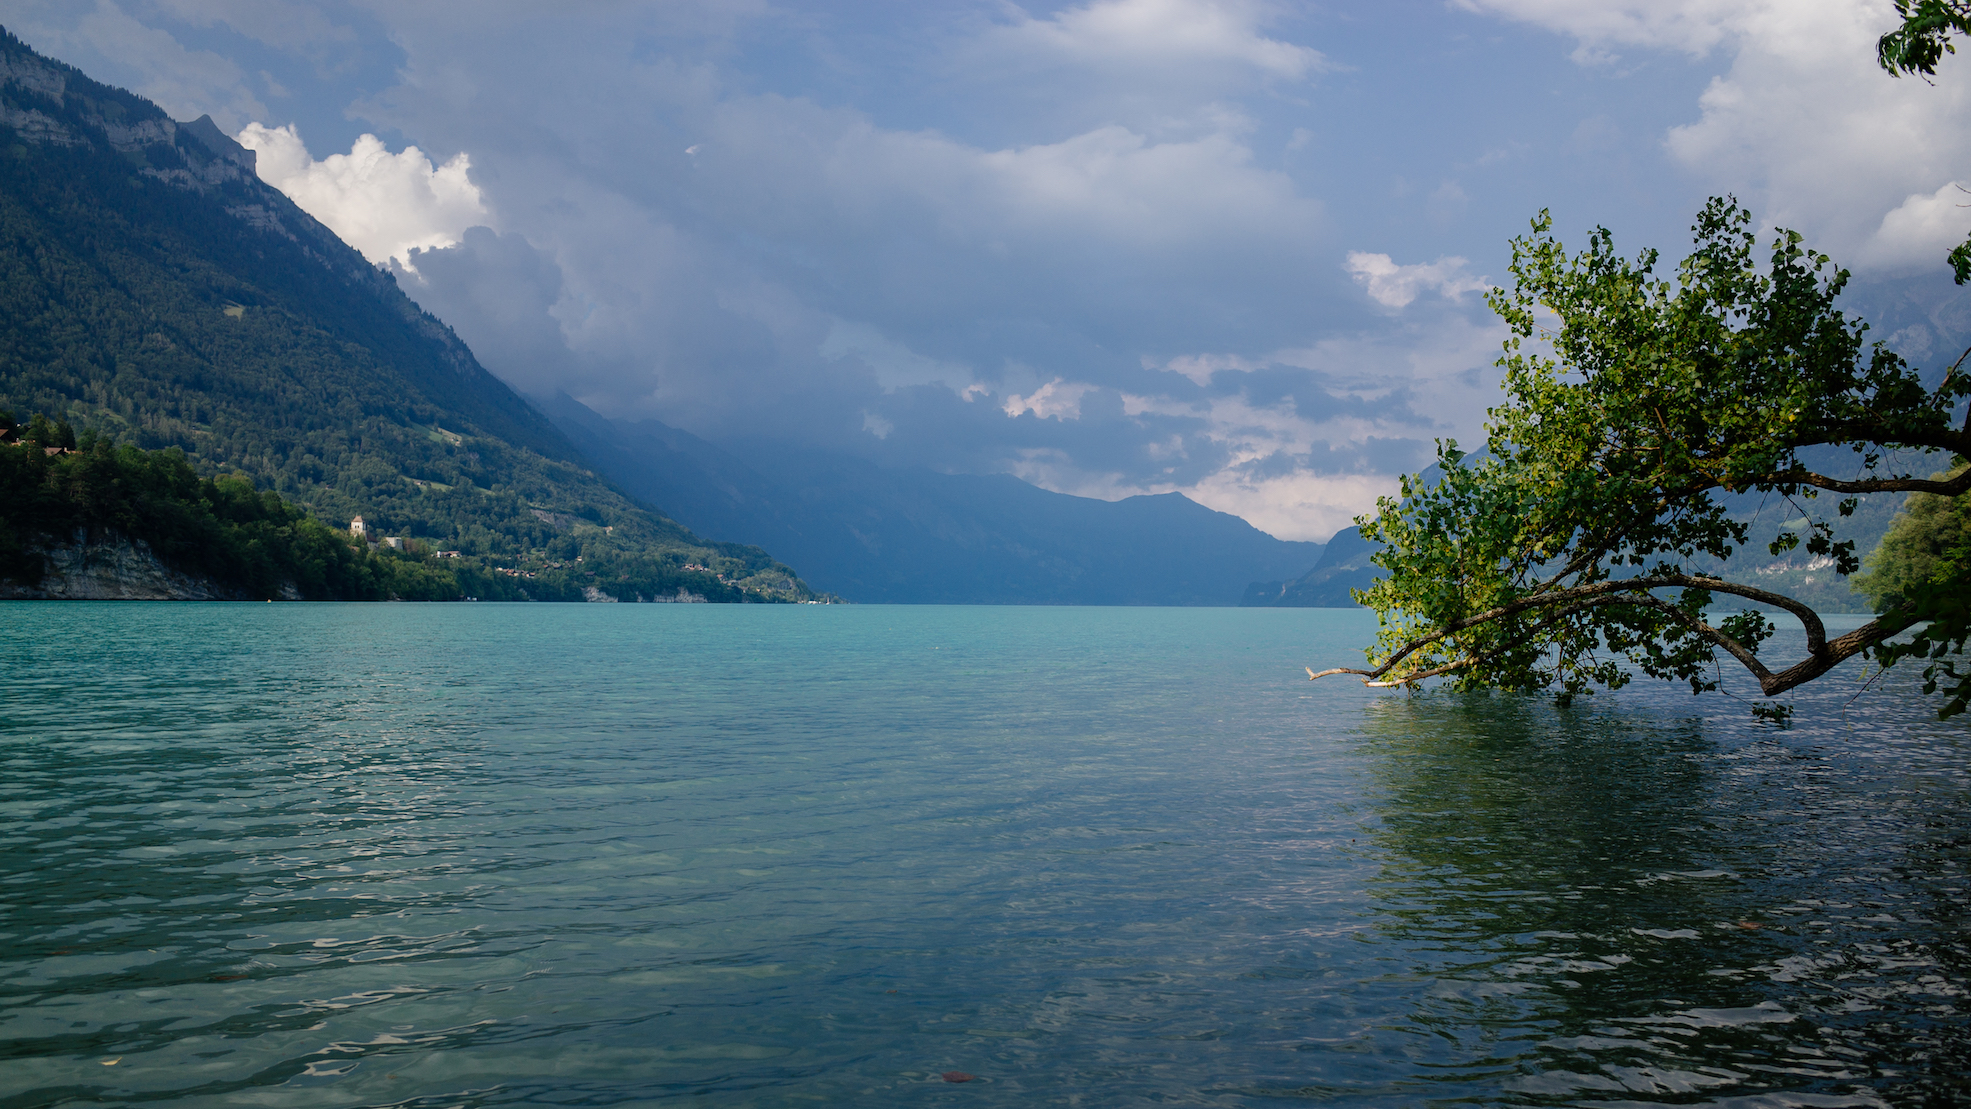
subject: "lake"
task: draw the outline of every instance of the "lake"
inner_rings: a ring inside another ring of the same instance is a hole
[[[1543,700],[1383,692],[1301,671],[1358,661],[1374,616],[1333,610],[547,605],[188,605],[67,602],[0,605],[0,1106],[728,1106],[1517,1105],[1908,1106],[1971,1103],[1971,727],[1936,720],[1911,668],[1863,685],[1856,665],[1798,692],[1795,728],[1758,726],[1743,700],[1649,685],[1559,710]]]

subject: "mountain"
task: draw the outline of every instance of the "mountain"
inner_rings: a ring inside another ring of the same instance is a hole
[[[563,433],[484,369],[451,330],[409,301],[391,279],[254,174],[254,158],[206,119],[179,125],[148,101],[45,58],[0,30],[0,407],[61,419],[106,438],[148,449],[178,447],[204,477],[236,472],[339,527],[360,514],[375,531],[461,552],[537,599],[689,593],[727,600],[800,600],[812,595],[791,570],[755,547],[708,543],[597,475]]]
[[[1382,571],[1369,561],[1380,545],[1365,539],[1357,528],[1347,528],[1331,538],[1318,562],[1304,574],[1290,581],[1255,581],[1248,585],[1240,603],[1241,607],[1357,607],[1349,590],[1366,588]]]
[[[1292,573],[1319,558],[1322,545],[1278,540],[1230,514],[1216,512],[1175,493],[1110,502],[1049,492],[1007,475],[967,475],[885,467],[840,454],[753,443],[729,450],[655,421],[609,421],[564,395],[536,402],[612,480],[702,533],[770,547],[801,566],[813,585],[854,601],[881,603],[1156,605],[1234,605],[1247,581]]]

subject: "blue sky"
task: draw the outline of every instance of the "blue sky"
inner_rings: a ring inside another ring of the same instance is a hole
[[[1888,3],[1821,0],[1473,0],[1332,4],[1221,0],[811,3],[293,3],[288,0],[0,0],[0,22],[40,50],[148,96],[181,120],[208,113],[261,152],[262,173],[398,277],[413,297],[458,329],[488,367],[526,392],[564,390],[611,416],[654,417],[728,444],[786,440],[951,471],[1011,472],[1052,489],[1107,497],[1175,489],[1287,539],[1323,539],[1429,459],[1434,437],[1479,438],[1500,334],[1478,291],[1504,276],[1510,238],[1546,207],[1569,243],[1604,223],[1628,252],[1654,245],[1679,258],[1693,213],[1711,193],[1735,192],[1765,220],[1795,227],[1875,286],[1937,306],[1953,303],[1941,256],[1971,225],[1971,76],[1949,68],[1934,87],[1872,69],[1873,38],[1895,22]],[[1930,357],[1943,324],[1916,322],[1895,333],[1907,353]]]

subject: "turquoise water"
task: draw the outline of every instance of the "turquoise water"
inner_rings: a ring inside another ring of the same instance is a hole
[[[1909,673],[1864,689],[1847,673],[1803,691],[1793,731],[1754,726],[1740,701],[1639,688],[1568,710],[1511,698],[1388,695],[1300,670],[1350,662],[1374,628],[1366,613],[1311,610],[639,606],[181,605],[50,603],[0,607],[0,1106],[905,1105],[1526,1105],[1917,1106],[1971,1101],[1971,936],[1967,936],[1971,729],[1932,721]]]

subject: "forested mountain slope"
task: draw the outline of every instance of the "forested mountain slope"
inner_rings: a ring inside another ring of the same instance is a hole
[[[141,97],[101,84],[0,32],[0,407],[48,415],[143,448],[177,446],[203,475],[239,472],[340,527],[359,514],[381,533],[411,536],[503,567],[540,596],[566,596],[586,584],[642,594],[677,587],[737,599],[800,599],[810,596],[791,571],[756,548],[707,543],[592,473],[564,435],[486,371],[453,333],[406,298],[393,281],[254,174],[252,157],[206,120],[181,126]]]

